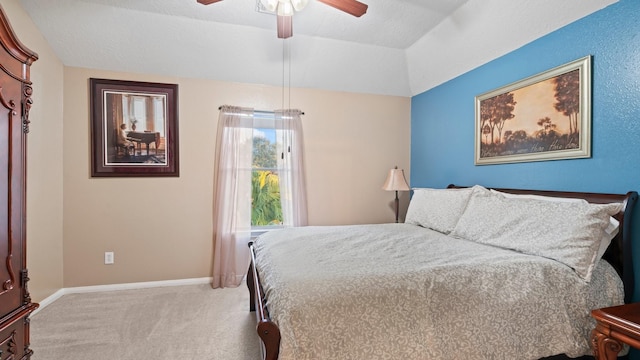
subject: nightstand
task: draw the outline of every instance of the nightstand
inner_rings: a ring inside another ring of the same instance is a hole
[[[596,360],[613,360],[617,359],[617,355],[622,349],[624,343],[640,350],[640,303],[632,303],[623,305],[593,310],[591,314],[597,321],[596,327],[591,334],[591,344]]]

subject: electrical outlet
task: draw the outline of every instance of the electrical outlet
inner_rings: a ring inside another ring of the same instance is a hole
[[[114,264],[114,252],[105,252],[104,255],[104,263],[107,264]]]

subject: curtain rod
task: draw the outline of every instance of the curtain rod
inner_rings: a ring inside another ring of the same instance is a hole
[[[275,111],[259,110],[254,110],[254,112],[261,113],[272,113]],[[219,105],[218,110],[221,110],[222,108],[222,106],[220,106]],[[305,115],[306,114],[302,111],[301,110],[301,115]]]

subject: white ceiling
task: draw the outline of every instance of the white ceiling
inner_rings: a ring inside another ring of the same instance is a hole
[[[439,0],[435,1],[413,0],[367,0],[369,7],[367,14],[359,19],[329,6],[312,0],[305,9],[294,16],[294,34],[298,34],[401,49],[407,48],[468,0]],[[256,11],[258,2],[254,0],[226,0],[210,5],[202,5],[192,0],[80,0],[84,2],[142,12],[183,17],[187,19],[257,27],[271,31],[275,37],[276,19],[272,14]]]
[[[369,5],[368,12],[359,19],[314,0],[293,19],[294,36],[285,42],[276,37],[275,16],[256,11],[256,0],[225,0],[208,6],[200,5],[194,0],[19,0],[64,65],[108,70],[264,84],[278,86],[282,84],[283,46],[291,51],[291,86],[402,96],[415,95],[617,1],[607,0],[361,0]]]

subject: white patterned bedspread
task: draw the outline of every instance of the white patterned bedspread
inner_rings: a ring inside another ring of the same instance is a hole
[[[599,264],[590,283],[585,283],[567,266],[552,260],[449,237],[437,232],[410,224],[382,224],[346,226],[289,228],[261,235],[255,243],[257,267],[265,293],[271,317],[281,330],[280,360],[335,359],[427,359],[431,360],[472,359],[534,359],[564,353],[572,357],[590,354],[589,335],[595,323],[590,316],[591,309],[624,303],[622,283],[613,268],[603,260]]]

